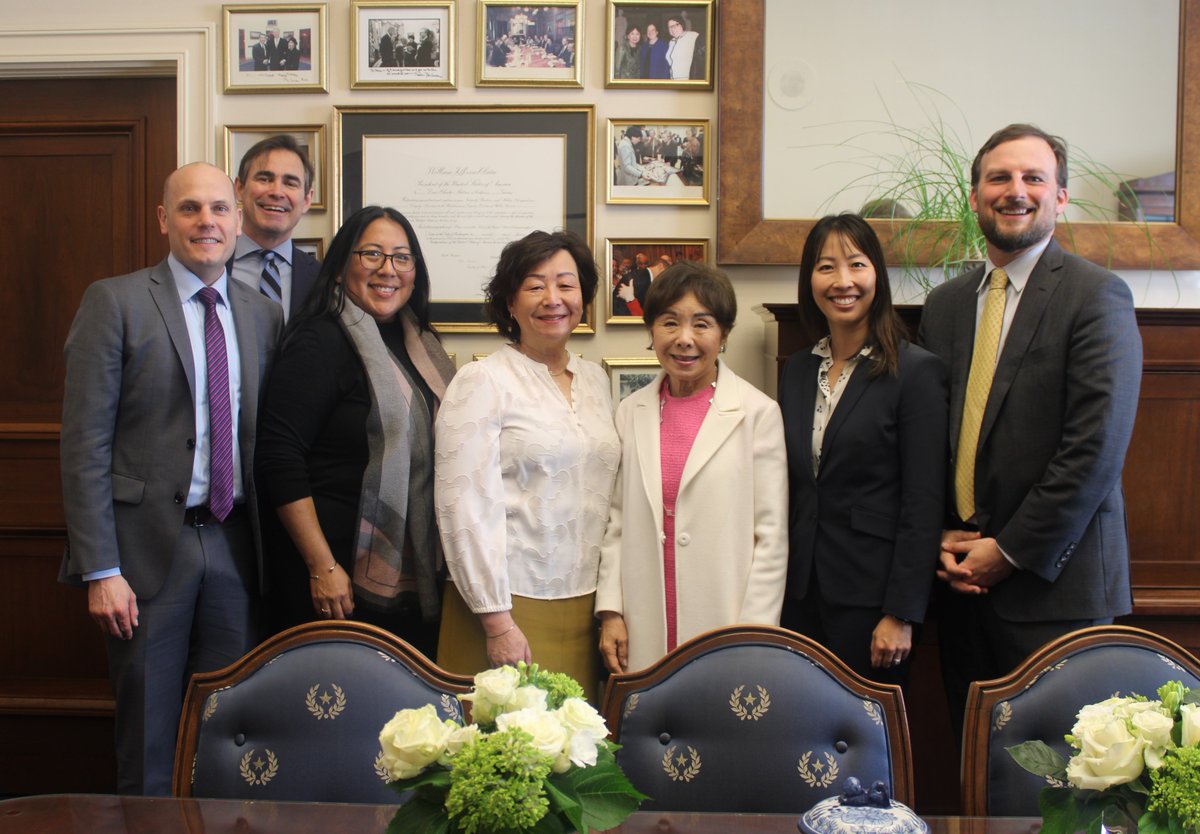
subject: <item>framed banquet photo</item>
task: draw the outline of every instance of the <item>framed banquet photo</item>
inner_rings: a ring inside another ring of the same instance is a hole
[[[224,5],[223,12],[224,93],[309,93],[326,92],[326,4],[304,5]]]
[[[237,178],[239,165],[246,151],[259,141],[278,134],[289,134],[308,158],[314,170],[313,197],[309,211],[325,211],[328,205],[325,196],[327,176],[326,125],[281,126],[277,125],[237,126],[226,125],[224,129],[225,172],[233,179]]]
[[[607,203],[699,204],[709,205],[709,178],[707,163],[710,130],[708,120],[664,120],[654,123],[626,120],[608,120],[607,147],[610,158],[607,197]]]
[[[456,45],[454,0],[354,0],[351,5],[351,87],[356,89],[369,88],[456,88],[455,64]]]
[[[366,204],[396,205],[414,225],[432,281],[431,318],[442,332],[496,332],[483,315],[483,286],[491,276],[504,245],[535,230],[568,229],[591,241],[592,172],[594,167],[593,108],[589,105],[570,106],[432,107],[335,107],[335,144],[341,151],[335,159],[335,229],[344,217]],[[587,306],[576,332],[594,332],[595,303]]]
[[[615,406],[633,393],[649,384],[654,380],[661,368],[656,357],[633,357],[631,358],[603,358],[602,365],[610,377],[612,401]]]
[[[604,286],[608,288],[608,324],[622,324],[643,325],[642,311],[646,293],[653,280],[669,266],[681,260],[708,263],[708,239],[666,239],[638,238],[634,239],[605,239],[605,266],[608,282]]]
[[[533,6],[495,0],[478,0],[478,27],[477,86],[582,87],[582,70],[584,42],[582,0],[546,0]]]
[[[677,0],[673,2],[660,2],[656,0],[608,0],[606,11],[607,24],[605,45],[606,87],[637,87],[710,90],[714,87],[716,51],[714,0]]]

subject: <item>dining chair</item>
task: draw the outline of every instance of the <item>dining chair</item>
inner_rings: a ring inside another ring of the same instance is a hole
[[[382,628],[351,621],[305,623],[274,635],[227,668],[193,676],[187,688],[178,738],[173,783],[175,796],[337,802],[398,803],[398,795],[387,786],[380,758],[379,733],[398,710],[433,704],[442,718],[462,718],[457,695],[469,691],[472,679],[445,672],[404,641]]]
[[[1074,726],[1077,713],[1084,706],[1117,695],[1141,694],[1153,699],[1161,684],[1177,679],[1190,688],[1200,686],[1200,661],[1176,643],[1146,630],[1120,625],[1089,627],[1064,635],[1041,647],[1007,675],[997,679],[972,682],[967,696],[961,769],[963,815],[971,816],[1040,816],[1037,797],[1047,781],[1027,772],[1014,762],[1005,748],[1030,740],[1041,740],[1067,758],[1073,752],[1063,737]]]
[[[790,631],[769,626],[737,625],[711,631],[686,642],[645,670],[610,676],[601,708],[615,741],[621,745],[616,758],[636,788],[650,797],[641,810],[767,813],[799,813],[840,792],[847,777],[856,776],[867,786],[884,779],[896,800],[912,804],[911,748],[902,693],[898,686],[873,683],[857,675],[819,643]]]

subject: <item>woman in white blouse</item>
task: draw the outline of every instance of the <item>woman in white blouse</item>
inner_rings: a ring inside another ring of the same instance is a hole
[[[593,697],[599,677],[592,616],[600,551],[619,454],[607,377],[601,368],[570,353],[565,345],[599,285],[597,270],[587,243],[571,232],[536,232],[505,246],[485,296],[489,318],[512,343],[486,358],[463,367],[449,387],[436,421],[435,506],[452,582],[447,584],[438,659],[445,669],[464,674],[521,660],[573,675]]]

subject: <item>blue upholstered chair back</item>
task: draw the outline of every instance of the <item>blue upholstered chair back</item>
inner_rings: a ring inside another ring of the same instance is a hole
[[[433,703],[444,718],[462,717],[456,694],[467,691],[471,679],[448,675],[390,632],[358,623],[309,623],[274,636],[227,669],[193,678],[186,699],[176,763],[175,788],[176,795],[227,798],[347,802],[398,803],[377,763],[380,730],[397,710]]]
[[[883,778],[901,801],[911,801],[911,757],[900,689],[872,684],[858,677],[820,645],[787,631],[768,627],[736,626],[711,632],[686,643],[648,670],[611,677],[603,708],[620,750],[616,757],[635,786],[651,798],[642,810],[800,813],[822,799],[838,793],[846,777],[857,776],[867,784]]]
[[[1029,740],[1042,740],[1068,758],[1072,751],[1063,736],[1071,730],[1080,707],[1118,695],[1142,694],[1152,699],[1161,684],[1176,679],[1191,687],[1200,686],[1200,666],[1195,658],[1177,645],[1152,633],[1121,626],[1103,626],[1077,631],[1046,645],[1005,678],[971,684],[964,738],[963,780],[965,814],[984,816],[1039,816],[1038,795],[1046,782],[1019,767],[1004,748]]]

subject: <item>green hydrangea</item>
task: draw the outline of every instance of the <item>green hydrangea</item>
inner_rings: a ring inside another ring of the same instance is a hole
[[[517,666],[521,679],[521,685],[533,685],[547,692],[547,709],[552,711],[561,707],[564,701],[572,697],[585,699],[583,688],[576,680],[564,673],[544,671],[539,669],[538,664],[526,664],[520,660]]]
[[[1163,707],[1167,714],[1173,717],[1178,715],[1179,707],[1188,691],[1180,681],[1171,681],[1162,685],[1158,690],[1159,699],[1162,703]]]
[[[1162,766],[1150,772],[1152,784],[1147,810],[1178,821],[1190,832],[1200,832],[1200,747],[1177,748],[1166,757]]]
[[[473,744],[463,748],[454,759],[451,771],[451,785],[444,805],[457,826],[467,834],[490,830],[530,828],[545,816],[550,805],[542,784],[551,771],[551,759],[537,751],[531,744],[531,737],[522,730],[513,729],[481,736]]]

